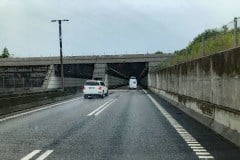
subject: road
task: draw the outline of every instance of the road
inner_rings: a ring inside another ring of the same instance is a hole
[[[116,91],[103,99],[84,99],[81,97],[69,101],[61,102],[58,104],[46,106],[39,110],[13,116],[0,120],[0,159],[7,160],[25,160],[29,159],[42,160],[73,160],[77,159],[90,160],[180,160],[215,159],[224,160],[228,159],[235,160],[239,160],[240,154],[240,150],[232,144],[183,113],[179,110],[162,100],[154,94],[140,90],[133,90],[129,91]]]

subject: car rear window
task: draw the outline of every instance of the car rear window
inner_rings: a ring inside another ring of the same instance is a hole
[[[98,86],[99,84],[99,82],[85,82],[85,85],[92,86]]]

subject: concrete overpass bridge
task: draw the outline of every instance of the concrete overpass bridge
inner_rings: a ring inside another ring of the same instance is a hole
[[[167,59],[171,58],[171,55],[157,54],[134,54],[130,55],[114,55],[92,56],[79,56],[63,57],[64,69],[65,87],[77,87],[82,86],[83,82],[87,79],[92,79],[92,78],[104,80],[110,87],[115,87],[126,84],[130,76],[136,76],[141,84],[145,86],[147,85],[147,76],[149,69]],[[0,88],[6,90],[6,88],[10,88],[15,90],[17,88],[42,88],[44,89],[59,88],[61,83],[60,76],[60,62],[59,57],[32,57],[28,58],[16,58],[0,59]]]

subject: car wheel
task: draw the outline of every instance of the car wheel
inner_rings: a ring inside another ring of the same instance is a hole
[[[102,100],[104,97],[104,92],[101,96]]]
[[[106,92],[105,96],[108,96],[108,90],[107,93]]]

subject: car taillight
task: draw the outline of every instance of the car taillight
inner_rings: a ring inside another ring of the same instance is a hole
[[[83,88],[84,91],[86,89],[84,85]]]
[[[99,85],[98,90],[102,90],[102,86],[100,86]]]

